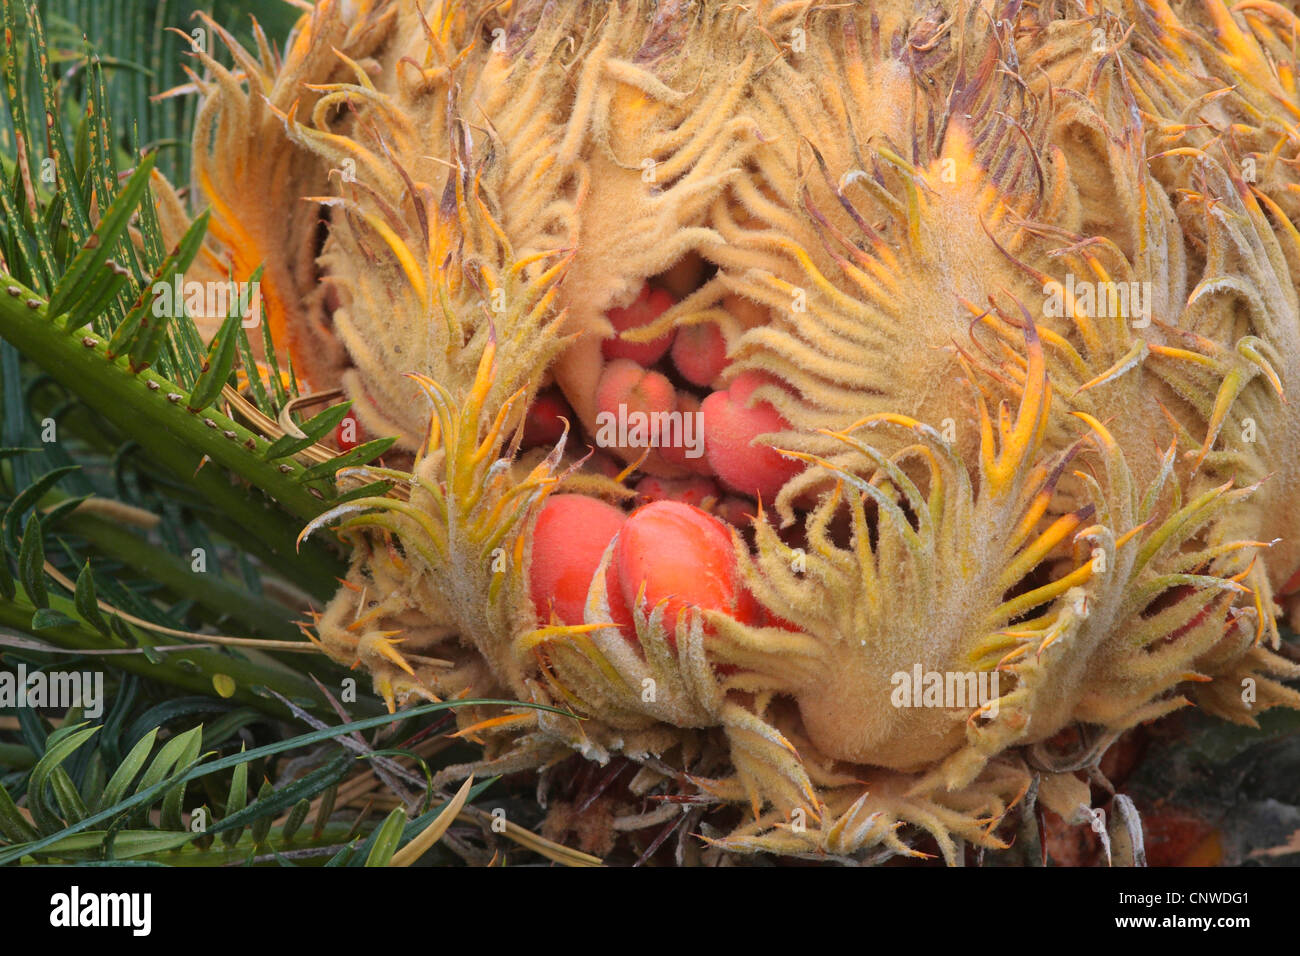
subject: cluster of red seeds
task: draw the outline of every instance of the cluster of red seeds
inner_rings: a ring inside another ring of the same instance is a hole
[[[685,447],[666,445],[651,451],[660,467],[634,481],[638,507],[629,514],[596,499],[570,494],[554,495],[543,508],[535,529],[529,585],[539,620],[582,624],[588,591],[608,545],[615,541],[605,580],[611,613],[628,640],[636,640],[631,608],[644,587],[643,610],[649,611],[664,602],[664,624],[673,647],[678,613],[687,606],[721,611],[745,623],[760,623],[761,611],[739,580],[728,524],[746,527],[759,499],[770,503],[783,485],[803,467],[754,439],[790,427],[771,403],[750,401],[756,388],[776,381],[758,372],[744,372],[728,380],[727,346],[722,330],[713,322],[684,325],[651,342],[628,342],[620,334],[649,325],[676,303],[671,275],[648,281],[632,304],[606,313],[616,333],[601,344],[605,364],[596,389],[598,412],[699,414],[703,432],[703,456],[690,458]],[[543,390],[530,410],[522,443],[527,447],[553,445],[574,416],[558,387]],[[724,304],[742,324],[754,324],[758,307],[731,296]]]

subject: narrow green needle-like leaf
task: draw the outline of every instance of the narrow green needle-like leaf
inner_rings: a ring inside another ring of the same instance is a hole
[[[382,455],[398,440],[394,436],[370,441],[334,458],[307,468],[297,479],[304,482],[324,478],[332,478],[340,469],[367,464]]]
[[[158,731],[154,728],[146,733],[131,749],[110,778],[96,807],[96,813],[112,806],[120,801],[135,778],[143,767],[153,747]]]
[[[131,350],[147,328],[151,336],[159,326],[165,333],[166,323],[153,314],[155,299],[154,290],[162,283],[173,285],[190,265],[202,244],[206,231],[209,213],[206,209],[190,226],[174,250],[169,253],[140,294],[123,320],[114,331],[108,342],[108,355],[114,358]],[[138,364],[151,364],[161,345],[162,337],[157,337],[143,343],[139,351]],[[173,295],[173,308],[178,307]],[[71,328],[76,323],[68,323]]]
[[[74,596],[74,604],[82,620],[106,636],[110,633],[109,628],[99,609],[93,574],[88,560],[77,578]]]
[[[384,867],[388,866],[400,844],[402,833],[407,820],[405,809],[399,806],[390,813],[378,831],[364,865],[368,867]]]
[[[105,265],[118,241],[125,232],[136,209],[146,194],[154,161],[153,155],[144,158],[104,214],[98,226],[56,285],[51,295],[47,315],[52,321],[67,312],[71,303],[84,297],[93,289],[95,283],[109,280],[113,273],[103,274]]]
[[[213,404],[220,395],[231,374],[237,350],[237,334],[242,317],[232,311],[225,321],[210,347],[201,372],[187,403],[187,408],[192,412],[199,412]]]
[[[76,729],[50,744],[32,772],[28,788],[28,806],[37,827],[44,831],[56,831],[61,825],[46,801],[45,788],[55,770],[83,744],[101,728],[85,727]],[[68,822],[75,824],[80,820]]]
[[[287,457],[297,453],[317,442],[335,429],[347,415],[352,403],[348,401],[327,408],[299,427],[305,437],[299,438],[286,434],[271,444],[264,452],[264,457],[270,460]]]
[[[48,593],[45,582],[44,557],[41,522],[36,514],[32,514],[29,518],[23,534],[19,556],[19,576],[29,599],[35,607],[39,609],[48,607]]]

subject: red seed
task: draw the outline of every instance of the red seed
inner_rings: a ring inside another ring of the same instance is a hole
[[[722,373],[727,366],[727,347],[721,331],[716,324],[710,322],[678,328],[671,350],[673,363],[682,376],[692,384],[702,387],[710,386]]]
[[[597,499],[575,494],[557,494],[550,497],[543,506],[535,525],[528,576],[530,593],[539,622],[550,621],[552,608],[560,621],[569,625],[582,624],[588,591],[606,547],[626,521],[626,515],[618,509]]]
[[[664,467],[654,443],[665,440],[661,431],[665,414],[673,411],[677,403],[677,395],[671,383],[660,373],[646,370],[630,360],[620,359],[607,364],[598,383],[596,392],[597,416],[596,443],[599,447],[613,451],[626,461],[635,462],[649,449],[649,454],[641,466],[644,470],[657,472]]]
[[[618,534],[607,573],[607,586],[611,612],[625,638],[633,642],[637,636],[631,608],[644,584],[644,610],[648,613],[665,600],[664,619],[668,642],[675,650],[678,613],[688,606],[722,611],[750,624],[758,618],[758,607],[740,580],[730,535],[722,522],[700,510],[677,502],[659,501],[635,510]]]
[[[639,500],[645,503],[657,501],[676,501],[701,509],[708,498],[716,500],[722,496],[714,480],[702,476],[679,479],[669,479],[650,476],[641,480],[635,487]]]
[[[714,513],[723,521],[735,527],[742,529],[747,528],[752,522],[757,511],[755,503],[751,500],[732,495],[728,495],[720,500],[714,508]]]
[[[609,363],[602,373],[597,386],[596,403],[598,411],[618,415],[621,405],[625,415],[635,412],[655,413],[672,411],[677,405],[676,391],[666,377],[660,373],[647,370],[629,359],[619,359]]]
[[[337,447],[343,451],[349,451],[365,442],[364,434],[355,410],[349,410],[336,428],[334,437]]]
[[[648,325],[674,304],[672,295],[661,289],[655,289],[646,284],[642,288],[638,296],[629,306],[610,309],[606,314],[614,328],[616,335],[602,342],[602,353],[606,359],[629,359],[645,367],[652,366],[667,353],[673,342],[672,333],[646,343],[632,343],[617,337],[617,333]]]
[[[677,394],[676,410],[681,416],[681,441],[664,445],[659,448],[659,454],[667,464],[699,475],[712,476],[713,472],[705,453],[700,400],[687,392],[681,392]]]
[[[554,447],[564,433],[564,418],[573,423],[574,413],[558,388],[550,388],[539,392],[525,418],[522,446],[526,448],[543,447]]]
[[[711,467],[724,484],[739,492],[772,501],[785,483],[804,468],[800,462],[785,458],[769,446],[752,444],[759,435],[787,430],[790,425],[769,402],[760,402],[751,408],[745,406],[753,391],[769,380],[759,372],[740,375],[728,390],[712,392],[703,402],[706,453]]]

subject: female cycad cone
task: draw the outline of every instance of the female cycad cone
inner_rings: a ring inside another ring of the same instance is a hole
[[[367,434],[400,434],[409,474],[391,496],[351,502],[330,518],[355,551],[348,583],[317,623],[329,653],[368,668],[388,701],[506,695],[581,712],[583,721],[523,708],[506,721],[463,707],[457,718],[485,742],[482,762],[449,773],[548,766],[570,753],[642,763],[634,790],[740,807],[712,847],[737,852],[850,855],[877,845],[916,854],[905,822],[927,831],[950,861],[963,841],[1001,847],[1004,817],[1040,775],[1039,798],[1070,818],[1088,801],[1087,787],[1033,763],[1031,747],[1079,724],[1095,742],[1190,703],[1239,723],[1300,697],[1274,680],[1297,672],[1276,654],[1280,588],[1300,567],[1300,417],[1284,397],[1300,382],[1300,195],[1292,13],[1264,0],[1171,2],[702,3],[321,1],[300,23],[283,59],[232,47],[239,74],[196,51],[206,70],[196,133],[196,196],[213,207],[213,235],[244,274],[265,262],[266,309],[277,340],[317,389],[345,387]],[[897,674],[948,675],[943,698],[896,707]],[[712,480],[720,493],[633,510],[648,478],[655,492]],[[683,509],[701,529],[656,528],[653,510]],[[601,424],[623,415],[619,441],[601,442]],[[359,487],[378,476],[363,467],[340,478]]]

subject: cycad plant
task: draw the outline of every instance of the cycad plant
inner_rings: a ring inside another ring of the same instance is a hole
[[[1195,754],[1240,755],[1248,739],[1176,714],[1193,706],[1287,748],[1297,727],[1296,655],[1279,620],[1299,581],[1292,509],[1297,310],[1295,16],[1277,4],[1111,0],[730,3],[641,0],[291,0],[282,6],[3,0],[5,33],[0,226],[0,648],[7,670],[48,695],[69,672],[87,678],[65,711],[0,701],[0,862],[136,861],[169,864],[647,863],[1142,862],[1148,849],[1136,801],[1115,789],[1153,736],[1181,732]],[[1219,835],[1195,830],[1197,842],[1161,859],[1208,861]],[[633,417],[680,423],[676,439],[638,438]]]

